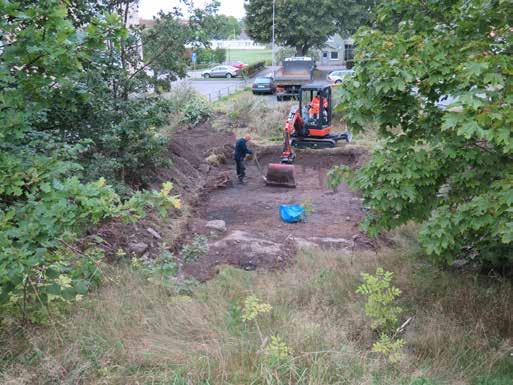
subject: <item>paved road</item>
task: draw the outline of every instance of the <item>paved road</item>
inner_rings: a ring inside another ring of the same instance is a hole
[[[238,90],[243,88],[247,85],[252,85],[252,78],[245,82],[242,78],[229,79],[202,79],[197,77],[197,71],[189,71],[187,77],[189,78],[179,80],[172,83],[172,87],[179,87],[185,84],[190,86],[198,92],[208,98],[212,101],[219,99],[220,97],[228,95]],[[259,76],[263,76],[272,70],[270,68],[266,68],[257,75]]]
[[[172,88],[180,87],[186,85],[191,87],[203,96],[207,97],[210,101],[214,101],[223,96],[225,96],[245,87],[246,83],[243,79],[238,79],[227,80],[221,79],[203,80],[180,80],[172,83]]]

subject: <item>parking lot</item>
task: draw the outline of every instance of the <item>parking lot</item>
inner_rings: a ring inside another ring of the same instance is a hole
[[[199,93],[209,99],[209,101],[215,101],[222,97],[230,94],[251,85],[256,76],[263,76],[275,70],[278,67],[266,67],[265,69],[253,77],[246,80],[240,77],[231,79],[217,78],[203,79],[201,76],[201,70],[189,71],[186,79],[181,79],[172,83],[172,88],[187,85],[191,87]],[[315,78],[316,81],[325,80],[328,73],[334,69],[331,68],[319,68]],[[276,100],[275,96],[267,95],[261,95],[271,102]]]
[[[209,101],[215,101],[222,97],[230,94],[251,85],[255,76],[246,80],[240,77],[231,79],[219,78],[215,78],[205,79],[201,78],[201,71],[188,71],[186,79],[181,79],[173,82],[171,86],[172,88],[179,87],[186,85],[191,87],[199,93],[209,99]],[[270,66],[256,75],[257,76],[263,76],[273,70]]]

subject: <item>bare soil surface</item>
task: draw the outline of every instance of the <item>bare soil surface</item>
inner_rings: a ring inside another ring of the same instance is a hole
[[[327,172],[332,166],[342,164],[356,169],[364,160],[367,151],[359,147],[349,145],[327,150],[298,150],[295,165],[296,188],[271,187],[266,184],[254,160],[247,162],[247,183],[243,185],[237,183],[233,158],[234,135],[230,130],[222,131],[214,129],[209,121],[193,128],[185,127],[175,132],[169,145],[169,156],[172,162],[172,166],[160,170],[152,187],[158,189],[163,181],[172,181],[183,203],[183,209],[170,214],[165,221],[152,214],[135,224],[126,225],[119,222],[108,223],[98,229],[91,237],[101,236],[102,246],[113,261],[118,258],[117,251],[123,250],[143,258],[157,258],[166,248],[179,257],[182,277],[191,276],[203,282],[215,276],[219,265],[228,264],[250,270],[263,269],[281,269],[294,262],[295,255],[300,248],[332,248],[349,253],[356,249],[377,247],[376,242],[370,240],[360,232],[358,226],[363,216],[360,197],[346,186],[342,184],[335,193],[326,187]],[[280,220],[279,209],[280,204],[301,204],[309,208],[306,220],[300,223],[288,224]],[[250,145],[257,154],[264,174],[269,163],[279,162],[281,146],[258,147]],[[196,236],[208,237],[208,251],[185,261],[181,252],[184,245],[190,244]],[[226,227],[219,230],[209,228],[208,221],[223,220]]]
[[[342,164],[355,168],[361,163],[366,152],[360,148],[342,148],[314,151],[310,150],[298,152],[295,167],[296,188],[271,187],[266,185],[254,161],[247,162],[247,183],[243,185],[236,183],[235,167],[232,157],[234,137],[225,134],[213,135],[209,131],[209,138],[201,135],[201,130],[181,133],[180,140],[198,144],[197,148],[205,158],[213,154],[218,154],[209,168],[205,189],[198,202],[197,213],[189,224],[188,242],[196,235],[208,236],[209,248],[207,255],[199,256],[197,260],[183,265],[183,272],[202,281],[212,278],[216,273],[218,265],[230,264],[249,270],[261,268],[272,269],[282,268],[293,262],[298,249],[313,247],[335,248],[349,253],[356,248],[375,247],[373,243],[359,231],[358,226],[363,216],[360,198],[345,185],[340,186],[336,194],[326,187],[326,173],[332,166]],[[279,216],[280,204],[301,204],[311,207],[311,211],[304,222],[293,224],[284,223]],[[254,147],[265,174],[267,164],[278,162],[281,151],[280,146]],[[206,227],[211,220],[223,220],[227,226],[225,231],[214,230]]]

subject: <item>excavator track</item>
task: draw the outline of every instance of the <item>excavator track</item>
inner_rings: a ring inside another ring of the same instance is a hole
[[[336,147],[337,142],[333,139],[323,138],[301,138],[303,139],[292,138],[291,144],[294,148],[303,149],[311,148],[312,149],[318,149],[331,148]]]

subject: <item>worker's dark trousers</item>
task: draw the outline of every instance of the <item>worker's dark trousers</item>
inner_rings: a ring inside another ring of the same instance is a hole
[[[238,178],[242,181],[245,176],[245,167],[244,160],[242,159],[235,159],[236,165],[236,170]]]

